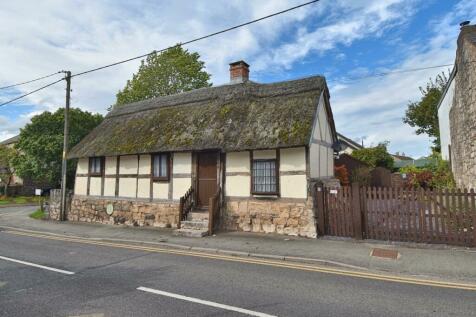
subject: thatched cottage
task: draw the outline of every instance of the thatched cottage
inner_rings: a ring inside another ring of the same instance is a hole
[[[150,99],[114,108],[100,125],[71,150],[69,158],[79,158],[71,209],[67,218],[71,220],[178,228],[178,232],[201,236],[217,229],[268,232],[315,237],[316,233],[312,194],[313,182],[334,177],[333,146],[337,140],[325,77],[318,76],[269,84],[260,84],[248,80],[249,65],[242,61],[230,64],[231,83],[225,85],[205,88],[169,96]]]

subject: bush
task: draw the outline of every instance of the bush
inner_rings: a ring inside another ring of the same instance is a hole
[[[356,182],[362,185],[367,186],[370,184],[371,180],[371,169],[367,167],[359,167],[351,172],[350,179],[352,183]]]
[[[335,172],[336,178],[340,180],[341,185],[344,186],[349,185],[349,180],[348,173],[347,169],[345,165],[341,165],[339,166],[335,166]]]
[[[434,188],[438,189],[453,188],[455,187],[455,182],[449,165],[447,161],[444,161],[439,153],[433,153],[429,164],[423,167],[408,166],[400,168],[400,172],[407,174],[407,186],[415,188]]]

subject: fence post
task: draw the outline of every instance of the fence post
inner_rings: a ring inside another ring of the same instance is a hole
[[[361,205],[360,200],[361,199],[360,194],[360,188],[359,183],[352,183],[351,185],[352,197],[352,213],[354,233],[354,238],[360,240],[364,239],[363,238],[362,217]]]
[[[317,215],[317,235],[321,236],[325,235],[325,221],[324,216],[325,218],[324,205],[324,193],[325,187],[321,184],[316,184],[315,189],[316,204],[317,210],[316,217]]]

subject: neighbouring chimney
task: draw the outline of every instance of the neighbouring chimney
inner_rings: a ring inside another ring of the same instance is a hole
[[[464,21],[460,23],[460,29],[461,29],[465,26],[469,25],[470,23],[470,21]]]
[[[231,83],[240,83],[245,82],[249,80],[249,65],[245,62],[242,60],[228,64],[230,65],[230,79]]]

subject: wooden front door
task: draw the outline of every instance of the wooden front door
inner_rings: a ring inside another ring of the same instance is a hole
[[[217,190],[217,158],[218,154],[215,152],[197,152],[197,168],[198,166],[197,175],[197,203],[198,207],[204,207],[208,206],[209,202],[209,198],[215,194]]]

